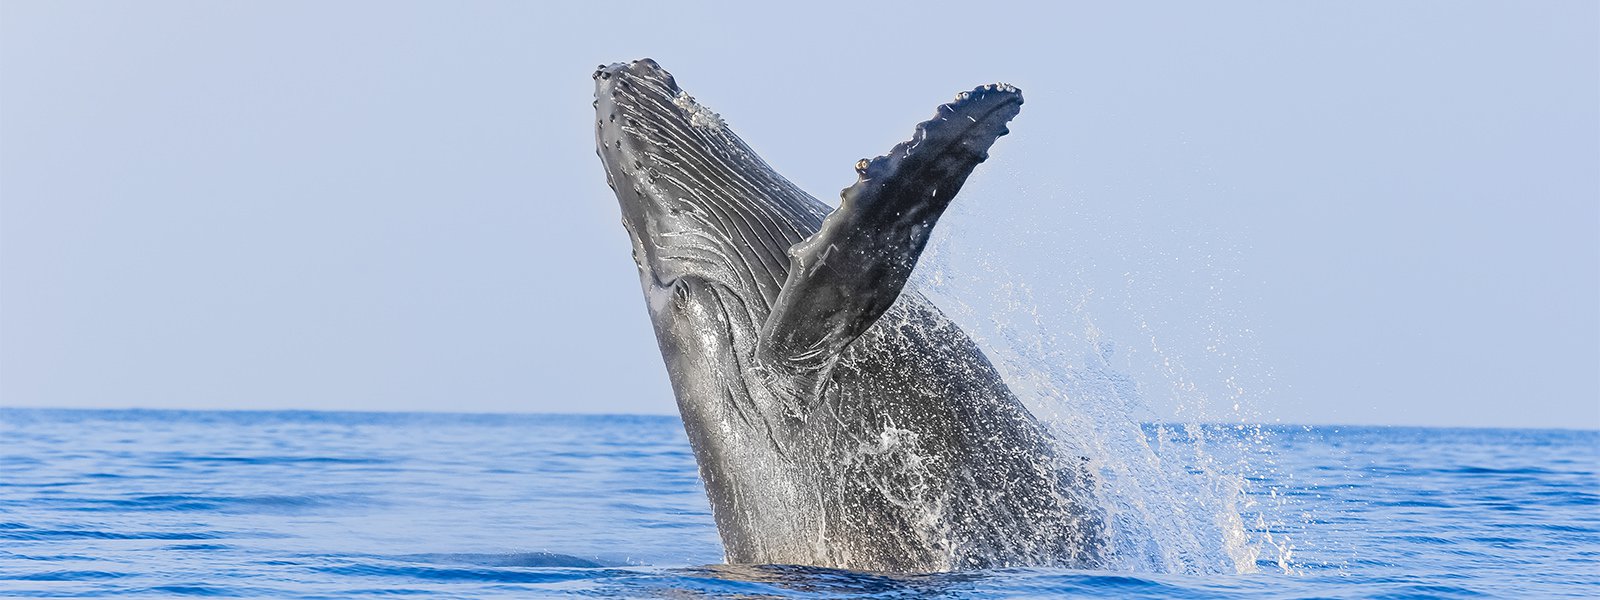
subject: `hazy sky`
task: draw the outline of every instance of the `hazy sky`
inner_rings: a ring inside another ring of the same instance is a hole
[[[1072,353],[1097,331],[1120,348],[1113,363],[1139,383],[1156,417],[1239,399],[1281,422],[1600,427],[1600,10],[1595,2],[1043,3],[1027,10],[980,4],[790,3],[780,10],[755,4],[463,2],[71,2],[6,0],[0,6],[0,404],[11,406],[630,412],[675,411],[616,207],[593,151],[590,73],[597,64],[653,56],[788,177],[829,203],[853,178],[853,162],[884,152],[957,91],[996,80],[1021,86],[1028,104],[944,221],[936,251],[973,319],[1006,322],[1031,314]]]

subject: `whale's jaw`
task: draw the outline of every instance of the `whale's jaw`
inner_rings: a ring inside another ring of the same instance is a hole
[[[672,75],[651,59],[602,66],[594,72],[597,152],[605,167],[607,180],[619,199],[624,224],[634,241],[634,256],[647,285],[666,285],[683,276],[698,276],[756,294],[765,312],[786,278],[789,266],[788,249],[815,232],[828,208],[777,173],[727,127],[718,115],[681,90]]]

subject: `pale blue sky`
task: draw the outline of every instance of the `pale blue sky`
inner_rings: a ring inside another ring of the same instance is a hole
[[[653,56],[791,179],[828,202],[853,179],[854,160],[884,152],[955,91],[1004,80],[1026,91],[1025,110],[960,197],[937,247],[978,318],[1006,313],[991,291],[1026,282],[1045,327],[1073,345],[1092,324],[1122,348],[1116,363],[1142,386],[1156,417],[1193,405],[1192,394],[1250,402],[1263,419],[1315,423],[1600,427],[1600,10],[1594,2],[1046,3],[1020,10],[997,4],[793,3],[782,9],[740,4],[463,2],[71,2],[6,0],[0,6],[0,405],[60,407],[287,408],[546,412],[672,412],[674,408],[616,208],[593,152],[590,73],[597,64]]]

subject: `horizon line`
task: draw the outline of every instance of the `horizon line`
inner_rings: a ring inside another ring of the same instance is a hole
[[[125,407],[115,408],[20,406],[0,404],[0,411],[121,412],[241,413],[305,413],[395,415],[486,416],[622,417],[660,417],[682,420],[677,412],[646,413],[600,412],[540,412],[487,411],[331,409],[283,408],[272,409],[252,408],[171,408]],[[1225,427],[1254,426],[1313,429],[1342,428],[1448,429],[1461,430],[1540,431],[1600,432],[1600,425],[1585,427],[1524,427],[1396,424],[1258,422],[1147,420],[1140,421],[1140,425],[1171,425],[1194,424]]]

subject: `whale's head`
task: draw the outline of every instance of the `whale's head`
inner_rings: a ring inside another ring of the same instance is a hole
[[[601,66],[594,72],[597,152],[604,165],[607,179],[620,204],[622,221],[633,241],[633,255],[647,291],[670,287],[682,278],[693,277],[735,289],[769,302],[775,297],[789,269],[788,248],[816,231],[826,208],[772,170],[712,112],[682,90],[671,75],[652,59]]]

